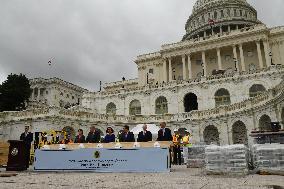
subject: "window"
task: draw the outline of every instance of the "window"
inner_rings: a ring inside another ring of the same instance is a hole
[[[234,17],[237,17],[237,11],[238,10],[234,9]]]
[[[115,115],[116,113],[116,105],[115,104],[111,102],[112,103],[107,104],[106,109],[106,114],[108,114]]]
[[[243,11],[241,9],[240,11],[240,17],[244,16],[243,15]]]
[[[263,85],[259,84],[256,84],[252,86],[249,90],[249,96],[252,98],[257,96],[261,94],[265,91],[266,91],[266,89]]]
[[[149,73],[153,74],[154,72],[154,70],[153,69],[149,69]]]
[[[228,90],[221,88],[223,89],[219,89],[215,94],[215,103],[216,107],[222,106],[225,105],[229,105],[231,104],[230,97],[230,92],[229,94]]]
[[[231,59],[231,55],[226,55],[225,58],[226,61],[230,61]]]
[[[164,114],[168,113],[168,103],[166,98],[162,96],[158,98],[157,97],[155,104],[156,105],[155,112],[157,114]]]
[[[221,18],[224,18],[224,12],[225,11],[221,10]]]
[[[248,57],[253,57],[253,52],[252,51],[248,51],[247,54]]]
[[[216,63],[216,59],[214,58],[210,58],[210,62],[211,64],[215,64]]]
[[[74,100],[74,96],[72,96],[73,101]]]
[[[130,103],[129,108],[129,114],[132,115],[141,115],[141,105],[140,101],[136,100],[134,100]]]

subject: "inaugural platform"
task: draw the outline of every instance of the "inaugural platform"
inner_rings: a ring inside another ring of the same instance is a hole
[[[98,144],[82,144],[60,145],[54,145],[46,146],[46,148],[36,150],[35,154],[34,171],[81,171],[104,172],[150,172],[154,173],[159,172],[170,172],[170,156],[169,152],[170,142],[163,142],[159,143],[149,142],[147,143],[120,143]]]

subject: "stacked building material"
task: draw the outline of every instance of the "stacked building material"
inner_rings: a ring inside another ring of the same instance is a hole
[[[187,152],[187,153],[184,154],[184,159],[187,164],[187,167],[190,168],[203,168],[205,165],[205,145],[194,145],[190,147],[185,147]]]
[[[260,171],[271,172],[271,173],[276,172],[284,172],[284,145],[282,144],[255,144],[257,145],[253,145],[253,153],[254,165],[256,169],[256,170]]]
[[[244,175],[248,174],[248,148],[247,148],[243,145],[238,145],[218,146],[213,145],[206,147],[205,151],[206,173],[209,174],[225,174],[240,175]]]

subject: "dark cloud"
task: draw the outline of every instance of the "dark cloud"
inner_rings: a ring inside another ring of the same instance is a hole
[[[120,80],[122,76],[129,78],[137,78],[137,70],[134,61],[137,55],[158,50],[162,44],[180,41],[185,32],[184,25],[191,12],[195,0],[143,0],[139,1],[127,0],[86,0],[82,1],[76,0],[9,0],[0,2],[0,14],[1,18],[0,27],[0,80],[3,81],[9,73],[25,73],[29,77],[58,77],[89,89],[96,90],[100,80],[107,82]],[[259,18],[270,26],[283,25],[284,15],[281,10],[284,5],[284,0],[250,0],[251,4],[258,9]],[[48,66],[48,62],[51,58],[53,66]]]

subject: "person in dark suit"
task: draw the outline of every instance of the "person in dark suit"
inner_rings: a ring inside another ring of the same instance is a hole
[[[100,132],[97,130],[96,130],[95,126],[91,126],[93,127],[90,127],[90,132],[89,132],[87,137],[86,140],[87,143],[99,143],[101,138],[100,137]]]
[[[137,142],[147,142],[152,141],[152,133],[149,131],[147,131],[147,126],[145,123],[143,126],[143,131],[139,132]]]
[[[129,126],[125,125],[123,129],[123,133],[121,135],[121,142],[135,142],[134,134],[133,133],[129,131]]]
[[[24,141],[25,145],[26,165],[27,169],[29,167],[30,157],[31,144],[33,140],[33,135],[30,131],[29,133],[29,126],[25,126],[25,132],[21,134],[20,139],[20,140]]]
[[[108,143],[115,142],[115,138],[114,131],[111,127],[108,127],[106,131],[106,134],[104,138],[104,143]]]
[[[78,134],[75,139],[74,143],[85,143],[86,142],[85,137],[83,134],[83,130],[81,129],[79,129],[78,132]]]
[[[158,132],[158,136],[157,141],[172,141],[172,137],[171,130],[167,128],[166,129],[166,124],[165,122],[161,122],[160,124],[160,128],[161,128]]]

